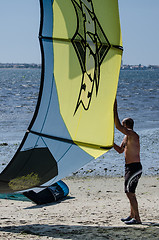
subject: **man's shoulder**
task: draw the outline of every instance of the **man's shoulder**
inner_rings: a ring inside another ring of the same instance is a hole
[[[132,138],[139,139],[139,137],[138,133],[137,133],[133,130],[130,129],[130,133],[132,133],[130,135]]]
[[[135,135],[139,137],[139,135],[136,131],[132,130],[133,131]]]
[[[131,136],[134,137],[139,138],[139,137],[138,133],[131,129],[127,129],[129,134],[126,134]]]

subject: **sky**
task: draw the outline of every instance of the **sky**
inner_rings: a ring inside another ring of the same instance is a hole
[[[41,56],[38,38],[40,19],[40,11],[39,0],[0,0],[0,63],[41,63]],[[148,66],[150,64],[155,65],[159,65],[159,4],[159,0],[118,0],[119,4],[121,27],[124,51],[123,56],[123,64],[140,64]]]

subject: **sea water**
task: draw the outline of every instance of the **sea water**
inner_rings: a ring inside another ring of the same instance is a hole
[[[121,69],[117,94],[119,116],[121,120],[124,118],[129,117],[133,118],[135,122],[134,130],[140,135],[141,151],[141,160],[143,167],[143,171],[144,175],[155,175],[159,174],[159,103],[159,70],[122,70]],[[33,116],[37,100],[40,83],[40,78],[41,74],[40,69],[0,69],[0,171],[5,168],[8,163],[15,153]],[[113,149],[112,149],[97,159],[91,162],[73,174],[80,176],[92,176],[96,175],[109,176],[122,176],[124,172],[124,154],[119,154]],[[116,130],[115,131],[115,142],[120,145],[123,138],[123,134]]]

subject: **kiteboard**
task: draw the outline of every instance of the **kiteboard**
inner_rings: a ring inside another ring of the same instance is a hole
[[[52,185],[38,192],[37,192],[34,190],[27,191],[23,193],[24,196],[28,198],[32,201],[38,205],[45,204],[49,203],[56,202],[63,199],[68,195],[69,191],[69,189],[67,185],[61,180]]]
[[[14,200],[23,201],[31,201],[37,204],[38,205],[50,203],[60,201],[64,199],[68,194],[69,193],[69,189],[67,185],[61,180],[42,190],[39,188],[36,190],[32,190],[21,193],[16,193],[0,194],[0,199]]]

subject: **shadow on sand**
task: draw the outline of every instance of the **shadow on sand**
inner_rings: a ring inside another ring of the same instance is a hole
[[[12,233],[15,237],[20,235],[20,238],[28,239],[32,237],[53,237],[54,239],[58,238],[63,239],[73,239],[71,240],[84,239],[90,240],[99,239],[106,239],[110,240],[125,239],[134,239],[132,240],[149,239],[158,240],[159,232],[159,223],[145,223],[145,227],[144,225],[126,227],[128,226],[120,227],[113,227],[95,226],[73,225],[60,225],[38,224],[25,225],[15,226],[6,226],[0,227],[0,232],[1,232],[5,233],[3,234]]]

